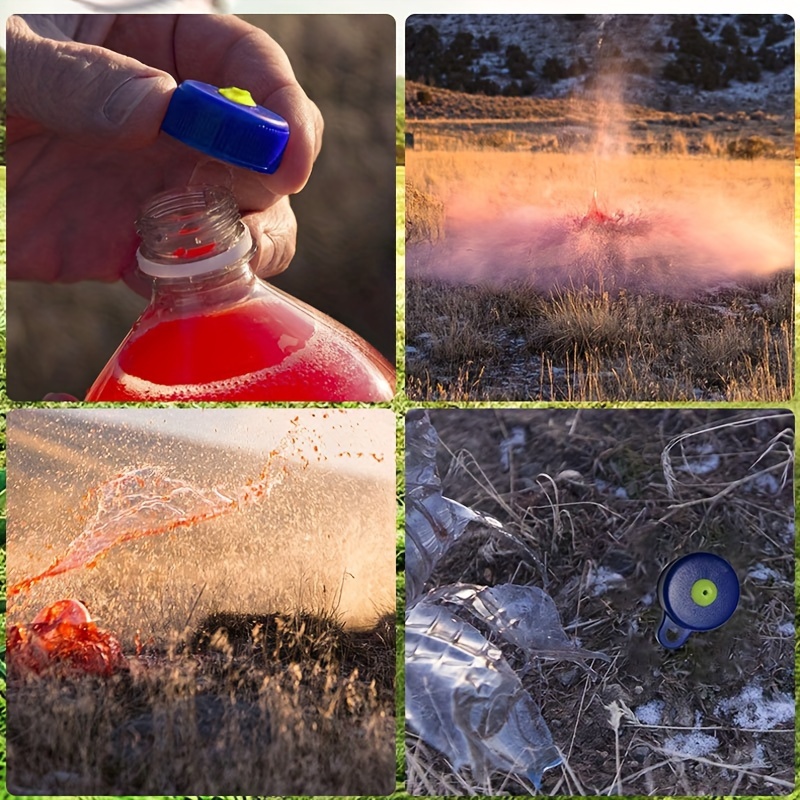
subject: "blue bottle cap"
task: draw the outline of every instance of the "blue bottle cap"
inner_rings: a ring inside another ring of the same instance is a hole
[[[277,170],[289,138],[289,124],[280,116],[255,103],[247,91],[233,88],[223,89],[198,81],[188,80],[181,83],[174,92],[161,127],[164,132],[192,147],[222,161],[259,172],[271,174]]]
[[[724,559],[711,553],[697,552],[679,558],[667,565],[659,577],[657,589],[658,599],[663,611],[662,621],[656,636],[659,643],[672,650],[684,643],[692,631],[707,631],[719,627],[730,619],[737,607],[740,595],[740,589],[737,576],[731,565]]]

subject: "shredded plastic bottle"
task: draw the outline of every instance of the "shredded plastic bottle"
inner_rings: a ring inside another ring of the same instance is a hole
[[[154,281],[151,301],[85,396],[87,401],[387,401],[394,393],[394,370],[378,352],[354,333],[320,312],[258,279],[248,265],[255,249],[249,231],[242,221],[233,195],[224,187],[193,187],[156,196],[144,211],[136,225],[143,240],[138,255],[140,270]]]

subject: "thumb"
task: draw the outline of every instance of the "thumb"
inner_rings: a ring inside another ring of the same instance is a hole
[[[176,82],[169,74],[143,64],[136,60],[99,46],[79,43],[65,37],[54,38],[40,35],[18,17],[9,19],[7,62],[7,115],[37,123],[59,135],[87,144],[95,144],[126,148],[143,147],[156,139]]]

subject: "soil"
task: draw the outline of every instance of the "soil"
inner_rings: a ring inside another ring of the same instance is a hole
[[[439,409],[429,413],[441,439],[437,460],[446,496],[491,515],[535,552],[537,564],[529,564],[504,536],[493,542],[490,526],[458,541],[439,564],[430,586],[462,581],[476,584],[531,583],[544,588],[556,602],[566,632],[584,647],[610,656],[610,664],[539,661],[524,671],[523,683],[537,701],[566,764],[545,773],[542,790],[546,794],[785,795],[793,785],[793,719],[769,717],[778,704],[790,705],[793,696],[794,544],[792,477],[793,418],[789,412],[756,410]],[[655,592],[659,573],[673,559],[698,550],[723,555],[734,567],[742,589],[739,605],[731,620],[714,631],[692,634],[684,646],[670,652],[654,639],[661,614]],[[442,758],[413,740],[409,744],[409,789],[418,793],[530,793],[514,776],[493,776],[492,786],[476,786],[469,775],[454,775]],[[758,702],[724,704],[747,689]],[[502,645],[511,665],[521,669],[520,655]],[[611,720],[615,709],[621,713],[617,742]],[[735,721],[736,712],[751,711],[752,721]],[[654,722],[646,712],[658,707]]]

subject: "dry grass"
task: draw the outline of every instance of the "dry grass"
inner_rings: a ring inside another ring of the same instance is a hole
[[[386,617],[372,632],[345,632],[334,620],[308,616],[218,614],[203,621],[196,631],[174,637],[167,649],[151,646],[130,660],[130,669],[109,679],[73,675],[9,676],[8,764],[10,789],[19,794],[299,794],[388,794],[394,785],[394,618]]]
[[[406,130],[414,134],[414,149],[454,151],[478,150],[584,152],[593,148],[597,140],[598,122],[609,119],[615,128],[616,148],[632,153],[702,153],[723,157],[752,158],[755,154],[790,159],[793,146],[793,120],[789,110],[783,115],[760,112],[674,113],[637,105],[598,101],[581,97],[553,99],[537,97],[513,98],[473,95],[406,82]],[[761,140],[747,144],[750,139]]]
[[[732,202],[735,209],[750,209],[757,220],[767,218],[790,224],[793,218],[793,167],[791,159],[730,160],[717,158],[661,156],[628,157],[587,153],[532,153],[466,150],[457,152],[409,150],[406,155],[406,179],[419,190],[432,193],[447,205],[466,191],[471,200],[480,201],[478,209],[481,213],[512,208],[525,202],[535,205],[545,204],[552,209],[567,208],[584,213],[595,188],[600,200],[613,206],[623,207],[627,201],[650,202],[674,198],[689,209],[717,198],[717,203]],[[410,202],[406,212],[413,217],[414,205]]]
[[[604,158],[582,155],[477,152],[410,152],[407,157],[408,196],[406,226],[413,234],[407,246],[407,388],[413,399],[612,400],[752,399],[782,401],[792,396],[793,281],[792,258],[793,184],[789,163],[777,160],[739,161],[691,157]],[[584,229],[580,223],[595,188],[605,213],[625,212],[619,228]],[[741,239],[743,229],[760,244],[751,252]]]
[[[695,300],[673,300],[655,295],[564,290],[549,296],[525,284],[500,288],[454,285],[412,278],[407,285],[407,392],[415,400],[655,400],[712,399],[782,401],[792,396],[792,272],[786,272],[734,294],[722,293]],[[765,305],[765,296],[774,301]]]
[[[545,773],[542,792],[551,795],[649,794],[677,796],[787,794],[794,785],[793,721],[753,724],[735,721],[722,703],[749,685],[759,685],[766,700],[794,696],[792,418],[789,413],[718,410],[445,410],[430,411],[442,441],[438,461],[446,495],[496,517],[534,552],[539,566],[520,565],[520,553],[482,528],[455,544],[431,581],[433,585],[456,581],[493,585],[511,581],[542,586],[556,602],[564,628],[586,648],[606,653],[613,662],[586,667],[562,662],[525,663],[513,649],[503,648],[539,705],[565,763]],[[743,587],[739,607],[730,621],[716,631],[692,635],[684,647],[668,653],[653,638],[660,615],[653,596],[659,572],[673,557],[705,549],[729,558]],[[409,791],[426,795],[529,793],[513,777],[495,773],[489,786],[479,786],[468,772],[457,776],[435,752],[413,740],[408,743]],[[712,737],[717,741],[707,752],[684,752],[673,737],[680,733]],[[648,723],[641,707],[656,700],[662,704],[658,722]],[[526,441],[504,451],[502,445],[516,430]]]

